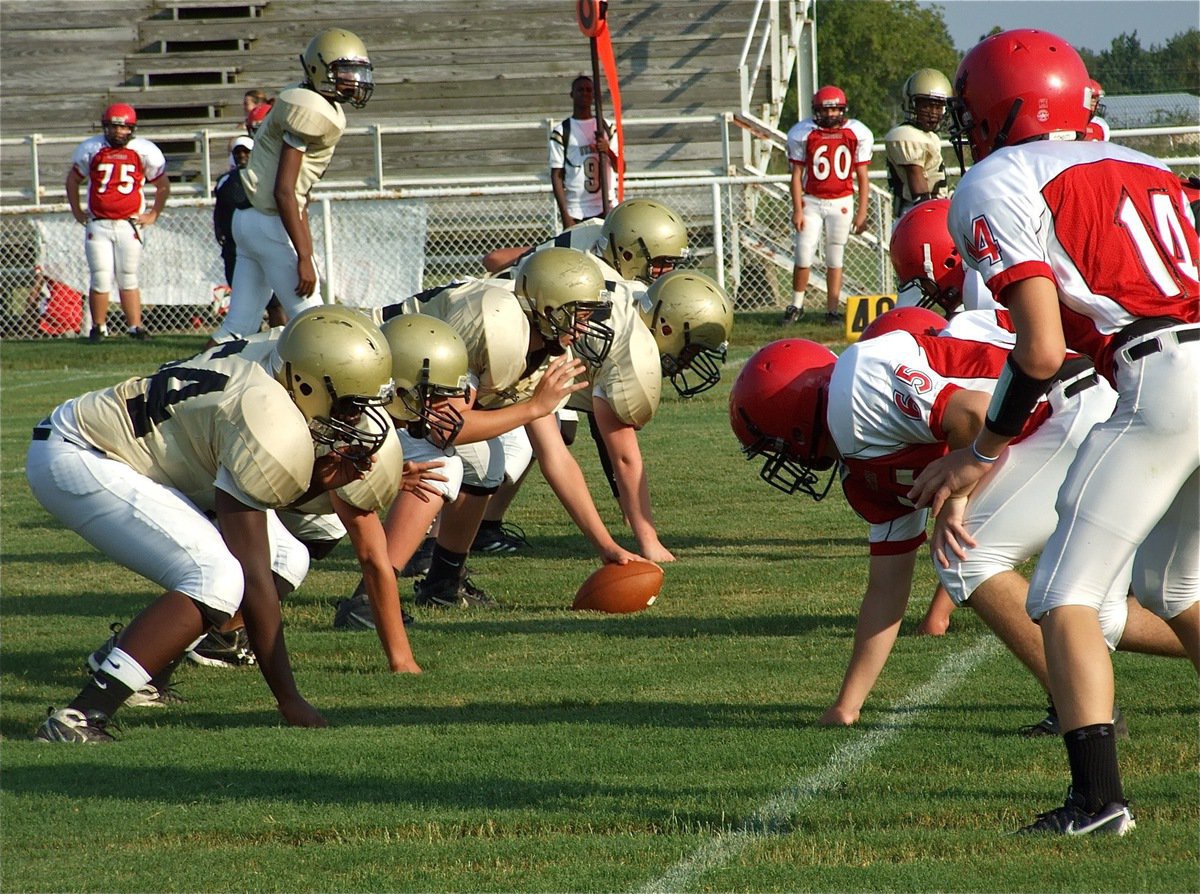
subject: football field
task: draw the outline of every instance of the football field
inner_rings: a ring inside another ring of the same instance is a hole
[[[642,437],[659,531],[675,555],[657,603],[639,615],[607,616],[570,612],[572,595],[597,562],[539,475],[532,475],[509,515],[530,537],[526,555],[470,559],[472,577],[501,603],[495,610],[418,610],[409,634],[423,676],[391,676],[375,635],[332,630],[333,603],[351,592],[360,574],[348,543],[317,564],[283,609],[299,688],[331,723],[323,731],[284,727],[258,669],[181,668],[174,679],[186,705],[121,710],[116,745],[51,747],[30,740],[49,706],[62,707],[83,685],[86,654],[158,595],[154,585],[111,563],[36,505],[22,468],[31,427],[60,401],[193,352],[201,338],[161,337],[144,344],[4,343],[0,365],[0,643],[0,846],[3,890],[136,892],[529,891],[565,892],[736,891],[1175,892],[1200,890],[1197,679],[1188,662],[1116,654],[1117,696],[1133,736],[1119,746],[1125,783],[1139,827],[1126,839],[1017,838],[1008,833],[1062,802],[1068,778],[1060,739],[1022,739],[1015,730],[1042,717],[1045,701],[1037,685],[968,609],[956,612],[946,637],[915,636],[935,575],[923,561],[901,637],[856,728],[824,729],[814,723],[839,690],[866,575],[865,530],[836,487],[822,504],[773,491],[739,453],[726,416],[729,385],[753,347],[779,335],[770,315],[742,315],[721,386],[689,402],[669,394]],[[602,514],[625,546],[632,546],[583,426],[574,447]],[[815,323],[787,333],[828,337]]]

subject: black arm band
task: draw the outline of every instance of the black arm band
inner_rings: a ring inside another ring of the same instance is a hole
[[[986,428],[994,434],[1010,439],[1019,435],[1038,400],[1047,391],[1052,379],[1037,379],[1030,376],[1021,369],[1010,353],[1000,374],[988,408],[985,423]]]
[[[926,201],[931,200],[934,195],[930,192],[925,192],[923,193],[915,194],[912,201],[914,205]]]

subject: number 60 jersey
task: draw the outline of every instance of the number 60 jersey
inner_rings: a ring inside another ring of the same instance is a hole
[[[1047,277],[1057,284],[1064,332],[1070,349],[1089,355],[1100,373],[1111,374],[1114,336],[1139,318],[1171,317],[1185,323],[1200,322],[1197,274],[1197,234],[1190,224],[1180,180],[1158,160],[1113,143],[1048,141],[998,149],[967,171],[953,198],[947,226],[964,260],[980,272],[994,296],[1008,285],[1035,276]]]
[[[314,445],[304,416],[273,377],[256,364],[236,357],[194,358],[77,398],[73,406],[77,426],[87,442],[152,480],[177,489],[201,509],[213,509],[215,483],[220,469],[242,493],[265,508],[277,508],[291,503],[307,491],[313,471]]]

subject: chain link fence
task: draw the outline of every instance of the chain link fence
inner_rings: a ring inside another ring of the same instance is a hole
[[[324,299],[354,306],[377,306],[392,303],[426,287],[469,276],[483,276],[482,257],[497,247],[533,245],[557,233],[555,206],[548,186],[486,186],[425,188],[388,193],[347,192],[322,196],[311,206],[311,224]],[[625,197],[652,197],[674,207],[686,221],[695,265],[726,285],[739,311],[782,309],[791,299],[792,240],[791,211],[787,175],[747,176],[628,181]],[[0,209],[0,336],[5,338],[76,337],[90,328],[83,232],[64,205]],[[228,289],[212,227],[211,199],[172,200],[158,223],[147,229],[140,277],[145,324],[151,332],[206,332],[214,329],[228,304]],[[876,187],[874,170],[867,232],[850,240],[845,256],[843,295],[894,293],[894,279],[886,248],[892,224],[890,194]],[[1121,141],[1168,157],[1179,174],[1200,173],[1200,157],[1179,157],[1180,150],[1195,152],[1197,137],[1150,134]],[[824,268],[819,254],[809,288],[810,309],[824,308]],[[108,322],[118,332],[124,323],[115,294]]]

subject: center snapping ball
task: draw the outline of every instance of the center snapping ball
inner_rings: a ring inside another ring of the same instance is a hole
[[[587,610],[611,613],[631,613],[640,611],[654,603],[661,590],[665,572],[657,565],[644,561],[634,561],[624,565],[612,564],[604,565],[585,580],[577,592],[572,608],[576,610]]]

